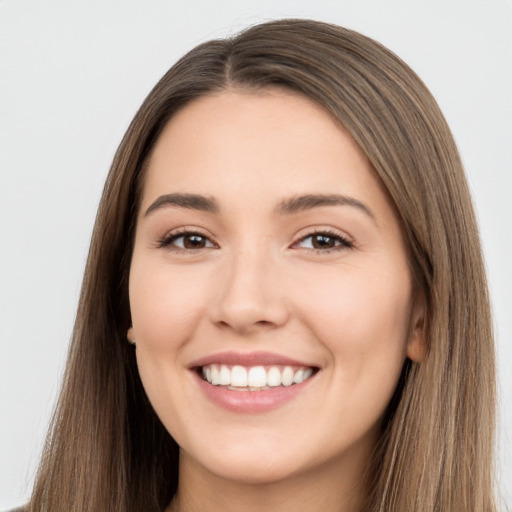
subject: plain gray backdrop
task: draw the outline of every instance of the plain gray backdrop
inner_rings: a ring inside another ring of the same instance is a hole
[[[480,223],[493,301],[498,350],[500,403],[498,463],[501,496],[510,505],[512,494],[512,377],[508,365],[512,365],[512,274],[510,260],[512,245],[512,215],[510,205],[512,190],[512,0],[337,0],[298,0],[132,1],[94,0],[29,2],[22,0],[0,0],[0,509],[23,503],[28,498],[43,440],[60,381],[74,319],[81,279],[97,204],[114,152],[136,109],[158,79],[184,53],[202,41],[232,33],[248,25],[280,17],[307,17],[335,23],[358,30],[385,44],[413,67],[435,95],[454,133],[466,167]]]

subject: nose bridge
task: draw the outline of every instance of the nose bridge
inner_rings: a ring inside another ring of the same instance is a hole
[[[250,243],[244,244],[237,250],[233,250],[225,262],[223,271],[224,275],[218,291],[218,301],[214,308],[214,320],[218,323],[229,326],[238,331],[246,331],[259,327],[269,327],[281,325],[286,321],[288,313],[285,297],[278,283],[278,263],[275,256],[265,242],[261,240]]]

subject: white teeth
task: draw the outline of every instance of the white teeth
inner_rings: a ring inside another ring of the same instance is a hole
[[[231,368],[227,365],[217,365],[213,364],[202,367],[202,375],[205,380],[213,385],[227,386],[239,390],[244,390],[257,391],[271,387],[286,386],[301,383],[313,375],[313,369],[306,367],[294,368],[290,366],[282,366],[284,367],[272,366],[266,369],[264,366],[257,366],[246,368],[237,364]]]
[[[247,387],[248,381],[247,371],[244,367],[240,366],[233,366],[231,373],[231,385],[237,387]]]
[[[304,370],[300,369],[294,374],[293,381],[295,383],[301,383],[304,379]]]
[[[282,384],[285,386],[290,386],[293,382],[294,377],[294,373],[292,368],[287,366],[283,370],[281,377]]]
[[[231,373],[229,369],[226,365],[222,365],[219,374],[219,384],[222,385],[230,385],[231,383]]]
[[[271,367],[267,373],[267,385],[271,387],[276,387],[281,385],[281,374],[278,368],[274,366],[272,367]]]
[[[211,369],[211,380],[213,385],[218,385],[220,384],[219,377],[219,372],[217,366],[213,365]]]
[[[254,388],[263,387],[267,385],[267,377],[266,372],[263,366],[258,366],[254,367],[251,367],[248,374],[248,386]]]

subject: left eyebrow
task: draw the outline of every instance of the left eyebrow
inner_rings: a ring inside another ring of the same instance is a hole
[[[358,209],[370,217],[375,221],[375,217],[373,213],[365,204],[358,200],[348,196],[336,194],[309,194],[307,195],[297,196],[285,199],[279,202],[273,212],[278,215],[288,215],[323,206],[350,206]]]

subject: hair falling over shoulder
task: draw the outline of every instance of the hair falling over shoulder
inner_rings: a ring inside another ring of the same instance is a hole
[[[176,491],[178,476],[178,447],[157,418],[142,388],[132,347],[125,340],[130,321],[128,277],[142,179],[150,153],[163,127],[178,109],[198,97],[232,87],[256,89],[276,86],[292,90],[314,100],[344,126],[365,153],[393,203],[402,226],[417,292],[424,295],[427,313],[425,332],[428,353],[420,363],[407,362],[382,428],[381,439],[373,457],[365,512],[491,512],[495,510],[493,482],[495,395],[494,349],[488,292],[475,215],[459,154],[449,129],[433,97],[415,73],[395,55],[375,41],[356,32],[325,23],[303,20],[282,20],[256,25],[233,37],[201,44],[182,58],[161,79],[143,103],[129,127],[114,158],[96,218],[62,390],[52,420],[28,510],[32,512],[117,512],[163,511]]]

